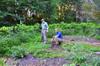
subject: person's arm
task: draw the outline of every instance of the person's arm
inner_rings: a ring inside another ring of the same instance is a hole
[[[47,29],[48,31],[48,23],[46,23]]]
[[[61,34],[58,32],[55,37],[56,38]]]
[[[48,31],[48,25],[46,21],[45,26],[46,24],[47,33]]]

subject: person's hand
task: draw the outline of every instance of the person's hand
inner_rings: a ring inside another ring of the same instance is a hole
[[[57,36],[53,36],[56,38],[57,38]]]
[[[48,32],[48,31],[49,30],[45,31]]]

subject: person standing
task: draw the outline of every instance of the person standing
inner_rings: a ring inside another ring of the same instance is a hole
[[[41,19],[41,23],[42,21],[41,26],[41,31],[42,41],[45,45],[47,42],[47,35],[46,37],[48,30],[48,23],[43,19]]]

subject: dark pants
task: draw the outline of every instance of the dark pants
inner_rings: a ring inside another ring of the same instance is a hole
[[[61,44],[63,41],[63,39],[58,38],[57,37],[58,45],[62,45]]]

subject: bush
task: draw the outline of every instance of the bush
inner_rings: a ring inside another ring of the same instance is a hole
[[[95,35],[97,36],[94,37],[98,40],[100,40],[100,36]]]
[[[18,51],[11,47],[15,46],[13,47],[21,46],[23,43],[24,45],[27,44],[28,51],[31,52],[33,51],[33,56],[35,51],[36,53],[35,57],[37,55],[38,57],[42,57],[43,54],[44,57],[56,57],[55,52],[54,54],[49,52],[42,51],[41,50],[41,49],[45,48],[41,46],[43,45],[38,42],[41,40],[41,36],[39,35],[41,35],[39,31],[39,24],[37,24],[33,26],[27,26],[22,24],[20,25],[15,26],[17,30],[15,33],[11,31],[13,27],[4,27],[0,28],[0,30],[1,30],[5,31],[1,33],[3,34],[0,35],[1,40],[0,41],[0,46],[1,46],[0,50],[0,54],[4,55],[4,54],[8,52],[9,54],[8,50],[12,49],[12,50],[11,53],[11,54],[13,54],[12,52],[15,51],[16,51],[16,53],[19,52],[18,54],[20,56],[21,56],[20,51],[23,52],[24,52],[24,49],[22,49],[20,50],[21,49],[17,48],[15,49],[18,49]],[[91,23],[82,23],[78,24],[74,23],[66,24],[68,23],[63,23],[59,24],[50,24],[49,27],[49,32],[47,34],[50,39],[54,34],[55,36],[55,32],[54,30],[55,28],[59,28],[63,29],[61,30],[64,36],[65,35],[78,35],[93,36],[91,37],[95,36],[98,40],[99,38],[99,37],[96,33],[96,29],[99,28],[100,25],[98,25]],[[81,45],[77,44],[79,45],[69,45],[65,46],[67,47],[67,50],[72,51],[88,51],[89,48],[89,51],[99,51],[99,49],[93,48],[92,49],[86,46]],[[31,46],[28,45],[30,43],[32,43]],[[30,47],[32,48],[30,49],[29,46]],[[41,52],[42,52],[44,53],[42,54]],[[24,55],[24,53],[21,54]],[[14,55],[16,56],[18,56],[16,55]],[[32,46],[34,47],[31,47]]]
[[[32,34],[27,32],[26,33],[24,32],[20,32],[18,33],[14,36],[18,37],[18,38],[21,42],[22,43],[30,42]]]
[[[4,62],[0,57],[0,66],[5,66]]]
[[[27,55],[28,52],[26,48],[22,48],[21,46],[12,46],[14,47],[10,48],[6,54],[9,56],[19,58],[25,57],[23,56]]]
[[[0,41],[0,46],[1,46],[0,50],[0,54],[5,54],[7,52],[5,51],[9,51],[7,50],[13,46],[16,46],[21,44],[20,40],[16,37],[2,37],[2,39]]]
[[[0,40],[0,46],[2,47],[0,48],[0,53],[1,55],[5,55],[6,52],[8,51],[8,49],[12,48],[13,46],[18,46],[18,45],[20,46],[21,44],[24,44],[24,43],[30,43],[30,42],[39,41],[40,40],[40,36],[37,35],[40,35],[36,31],[34,31],[35,29],[33,29],[34,27],[33,26],[27,26],[22,24],[22,25],[18,25],[14,27],[18,30],[16,32],[11,31],[13,29],[13,27],[2,27],[1,30],[5,31],[5,32],[1,32],[3,33],[2,35],[0,35],[1,40]],[[5,32],[7,32],[7,34],[5,34]],[[37,37],[39,37],[37,38]],[[37,28],[36,28],[37,29]],[[4,35],[3,34],[4,34]]]
[[[55,33],[54,29],[56,28],[60,28],[63,30],[61,30],[64,36],[65,35],[83,35],[92,37],[96,35],[96,28],[99,28],[100,25],[97,25],[93,23],[79,23],[81,24],[73,23],[68,24],[66,23],[62,23],[60,24],[53,24],[49,25],[49,30],[48,37],[52,37],[50,36],[55,35]]]
[[[80,55],[81,54],[77,54],[71,59],[77,64],[85,63],[87,57],[86,56],[82,54]]]
[[[4,26],[5,27],[1,27],[0,30],[0,35],[7,35],[9,32],[9,28]]]

